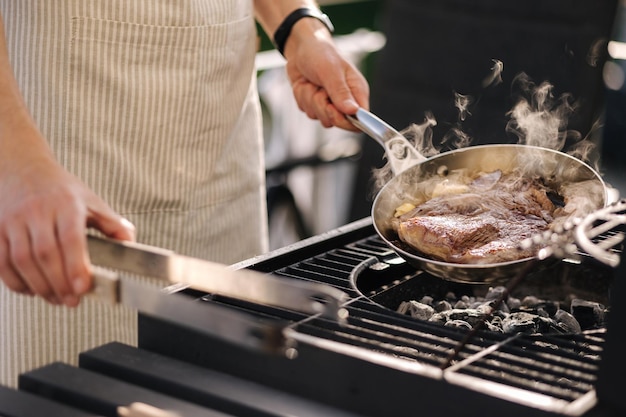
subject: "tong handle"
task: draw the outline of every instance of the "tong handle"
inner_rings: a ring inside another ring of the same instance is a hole
[[[247,301],[254,303],[289,309],[306,313],[318,314],[340,321],[345,320],[346,310],[341,306],[348,297],[344,291],[328,285],[300,280],[293,280],[256,271],[243,269],[236,270],[225,265],[177,254],[171,251],[131,242],[116,241],[112,239],[93,236],[88,236],[88,246],[92,263],[115,270],[159,279],[168,284],[185,285],[196,290]]]
[[[120,303],[120,278],[118,273],[99,266],[92,265],[91,274],[93,282],[91,291],[88,294],[88,296],[102,302],[113,305]]]
[[[294,356],[296,351],[294,344],[282,334],[286,324],[281,321],[259,321],[256,317],[219,305],[203,303],[183,295],[175,293],[169,294],[148,284],[130,280],[111,270],[98,266],[92,266],[93,285],[88,297],[112,305],[124,305],[145,314],[181,325],[214,337],[229,341],[247,348],[258,349],[267,353]],[[142,416],[143,414],[131,414],[124,415],[133,416]],[[136,410],[128,409],[129,413]]]

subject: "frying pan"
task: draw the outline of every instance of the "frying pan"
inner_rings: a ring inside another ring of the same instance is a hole
[[[560,185],[568,183],[580,183],[584,198],[588,200],[589,212],[605,207],[619,198],[616,191],[606,186],[600,175],[586,163],[565,153],[542,147],[524,145],[504,144],[473,146],[446,152],[427,158],[421,155],[410,142],[394,129],[376,116],[361,108],[355,115],[347,117],[358,128],[382,145],[394,175],[379,191],[372,205],[372,216],[374,227],[382,239],[400,256],[412,265],[443,279],[459,282],[480,284],[501,281],[512,277],[537,257],[531,257],[505,262],[478,264],[463,264],[440,261],[417,253],[403,245],[399,240],[391,224],[396,208],[408,201],[427,200],[435,184],[462,170],[469,175],[473,175],[501,170],[503,174],[515,172],[525,176],[543,178],[551,189],[557,190]]]

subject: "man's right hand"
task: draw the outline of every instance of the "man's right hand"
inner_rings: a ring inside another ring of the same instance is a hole
[[[51,303],[77,306],[81,295],[89,291],[92,284],[89,259],[86,244],[86,229],[89,225],[99,230],[109,237],[126,240],[134,240],[134,227],[125,219],[121,217],[77,178],[69,173],[50,157],[43,155],[23,155],[8,162],[4,159],[0,172],[0,277],[6,286],[16,292],[40,296]]]

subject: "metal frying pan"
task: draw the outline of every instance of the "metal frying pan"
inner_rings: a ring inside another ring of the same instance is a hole
[[[430,187],[438,179],[444,180],[450,172],[463,169],[470,175],[498,170],[508,173],[522,169],[523,175],[543,177],[555,190],[560,184],[585,181],[585,194],[590,196],[594,193],[599,197],[593,201],[590,197],[590,211],[604,207],[618,199],[615,191],[607,187],[600,175],[591,167],[578,159],[561,152],[536,146],[503,144],[474,146],[447,152],[428,158],[423,156],[398,132],[379,118],[360,108],[357,114],[348,117],[354,125],[376,140],[384,147],[394,175],[377,194],[372,207],[372,216],[375,229],[384,241],[399,255],[412,265],[441,278],[466,283],[480,283],[500,281],[511,277],[535,257],[505,262],[485,264],[462,264],[439,261],[416,253],[403,247],[391,225],[395,209],[403,203],[416,197],[429,198]]]

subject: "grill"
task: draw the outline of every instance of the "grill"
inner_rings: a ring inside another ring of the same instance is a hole
[[[468,331],[412,318],[394,311],[399,301],[422,291],[480,292],[484,288],[451,284],[414,269],[388,248],[375,232],[370,217],[262,256],[240,263],[237,267],[269,272],[288,278],[327,284],[345,291],[350,297],[344,306],[349,315],[345,324],[316,315],[308,315],[187,290],[183,292],[200,303],[217,304],[254,316],[260,321],[286,321],[286,335],[293,344],[286,355],[273,355],[241,347],[178,325],[139,314],[139,348],[111,343],[81,354],[79,367],[56,363],[20,375],[20,391],[1,391],[20,412],[6,415],[40,415],[43,400],[65,409],[53,415],[88,415],[82,412],[116,416],[116,407],[140,401],[165,409],[174,409],[183,415],[282,416],[398,416],[422,413],[433,416],[464,412],[470,415],[547,416],[613,415],[610,406],[598,402],[598,385],[605,392],[614,391],[617,378],[604,359],[605,351],[615,352],[618,341],[606,350],[608,330],[603,326],[575,334],[507,334],[481,330],[468,341],[448,367],[449,354],[466,338]],[[561,277],[551,288],[567,287],[574,291],[590,291],[576,286],[578,282],[595,282],[592,294],[607,303],[615,270],[586,261],[574,266],[560,261],[530,276],[527,284],[550,277]]]

